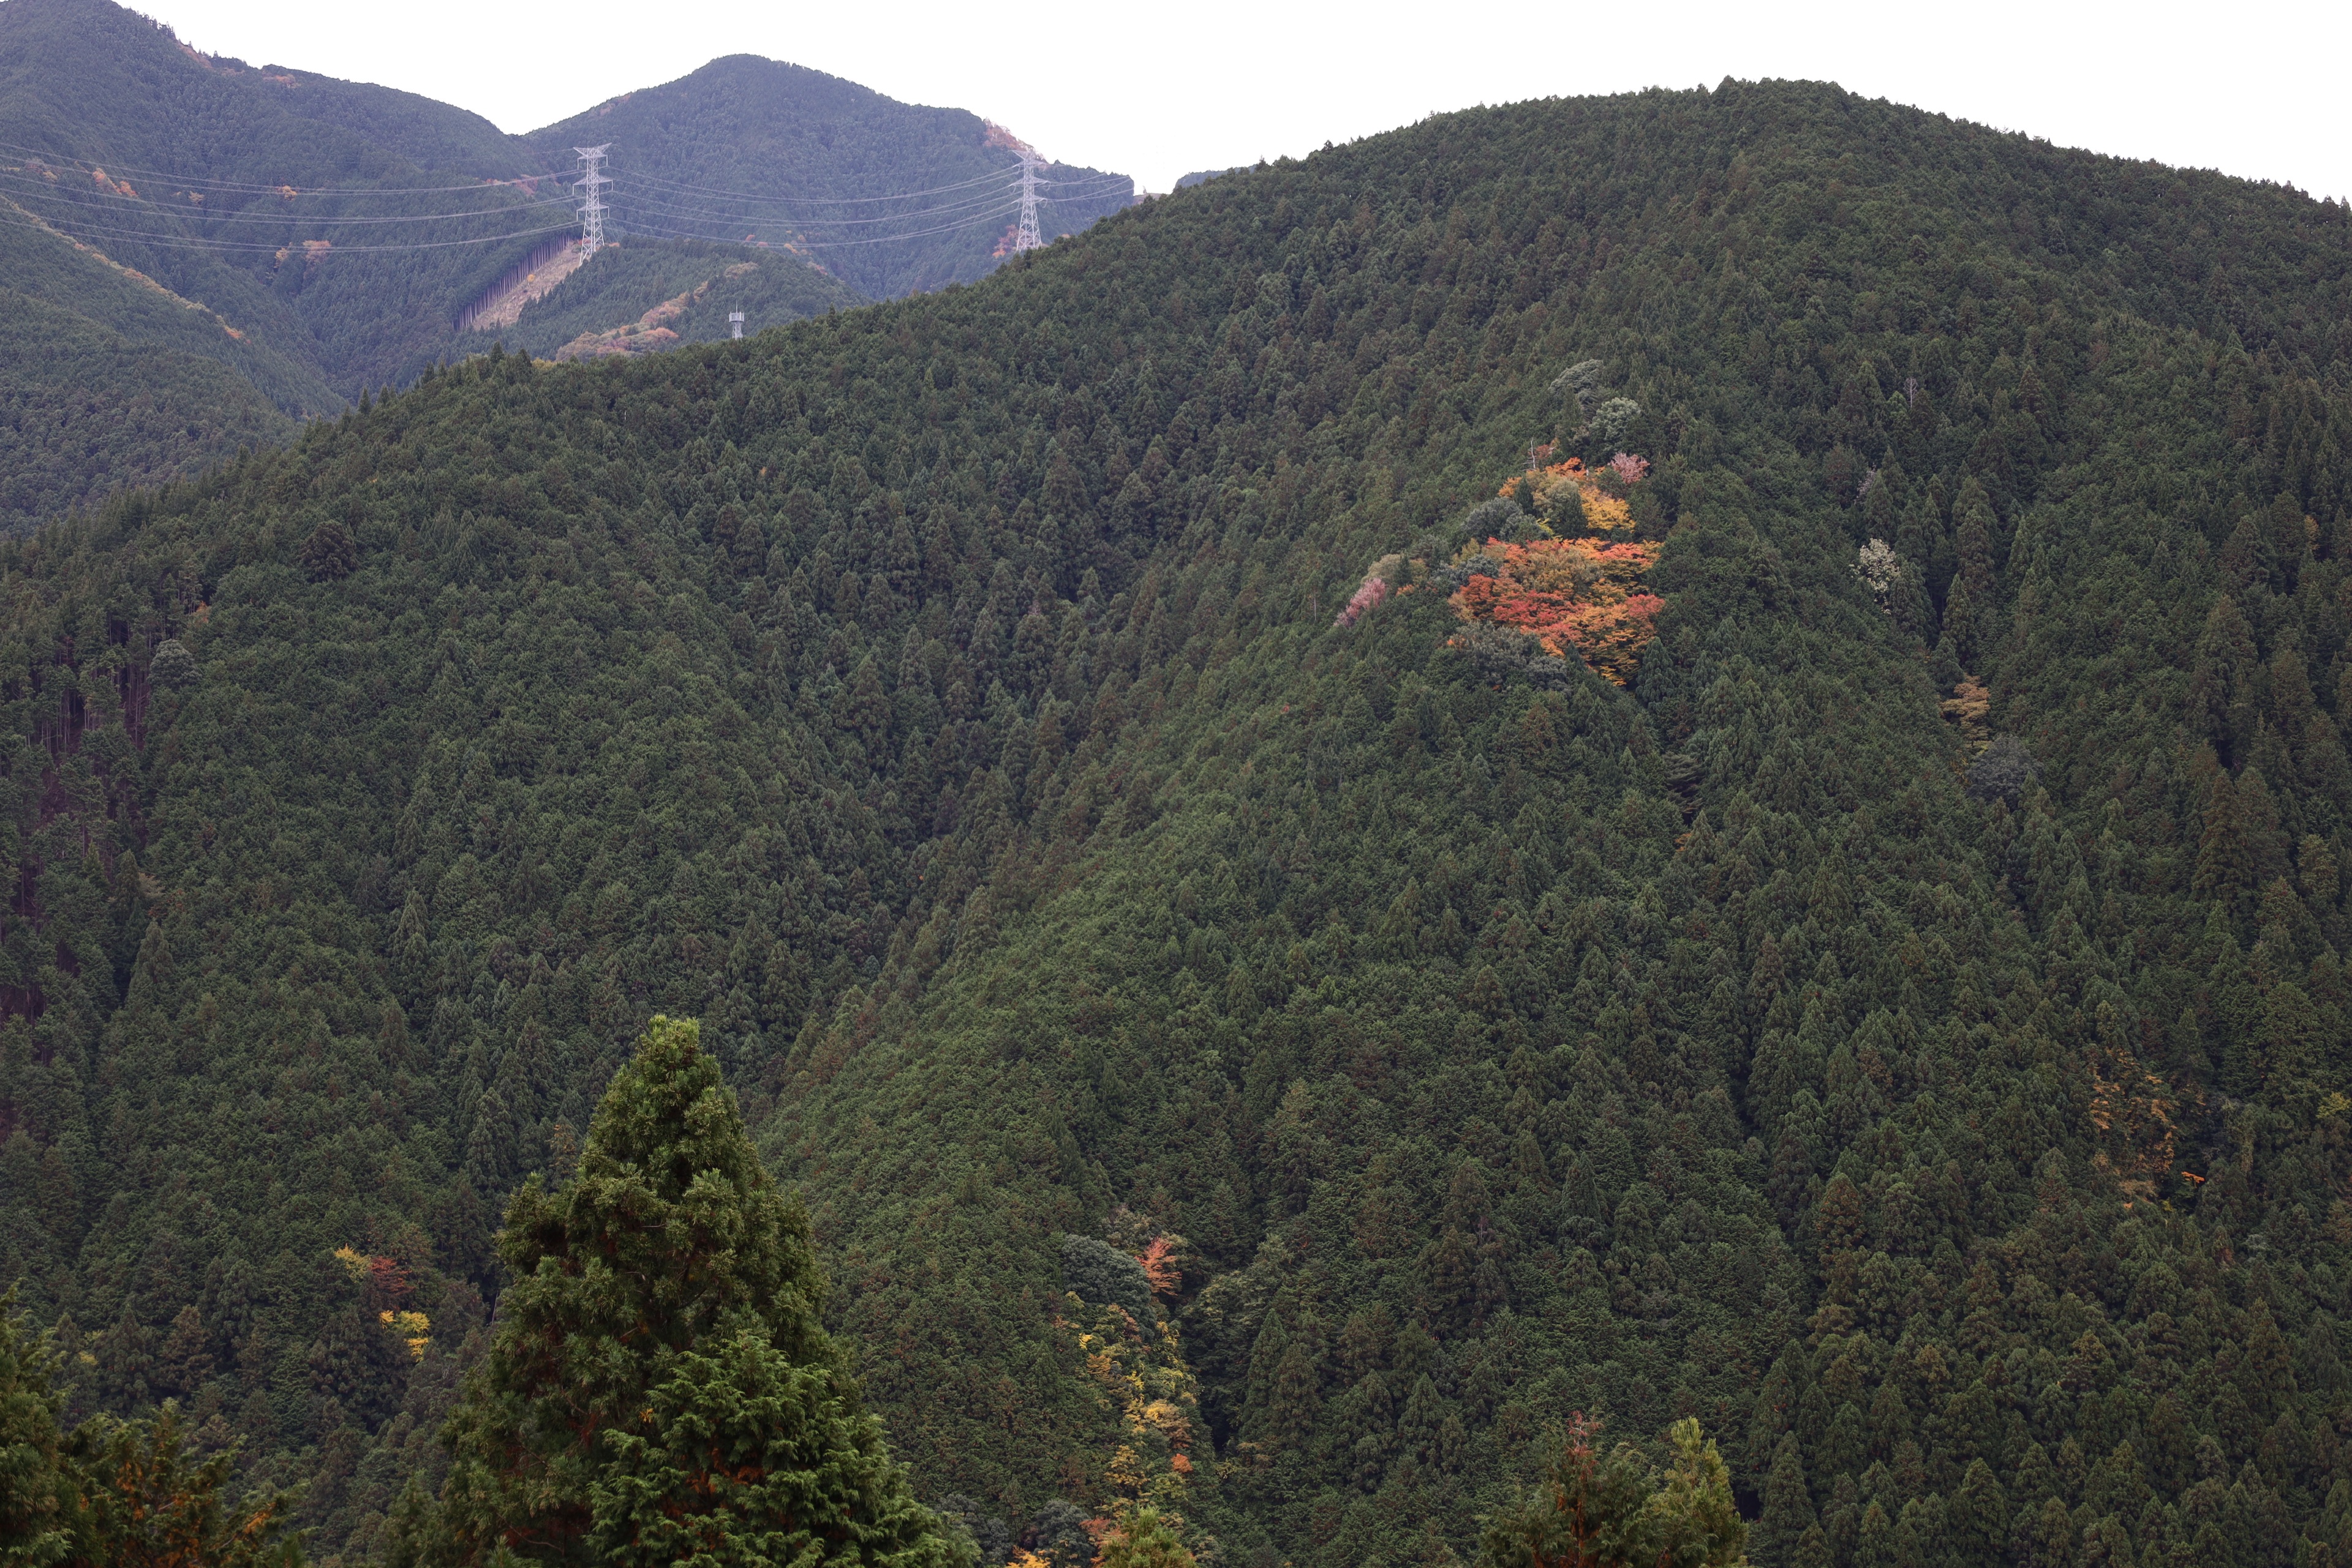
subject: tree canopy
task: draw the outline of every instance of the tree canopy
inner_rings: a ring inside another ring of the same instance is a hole
[[[30,1333],[12,1291],[0,1299],[0,1561],[18,1568],[293,1568],[301,1562],[300,1535],[289,1530],[289,1500],[283,1495],[253,1495],[233,1503],[227,1493],[235,1455],[191,1453],[177,1405],[167,1401],[154,1418],[125,1422],[102,1415],[61,1432],[55,1351]]]
[[[443,1438],[454,1457],[437,1507],[417,1508],[392,1560],[431,1564],[510,1561],[646,1564],[851,1563],[940,1568],[957,1561],[930,1513],[916,1503],[816,1315],[823,1290],[804,1218],[762,1169],[715,1062],[700,1049],[697,1024],[657,1016],[603,1097],[572,1182],[551,1194],[534,1176],[514,1196],[498,1246],[510,1278],[484,1360],[471,1373]]]

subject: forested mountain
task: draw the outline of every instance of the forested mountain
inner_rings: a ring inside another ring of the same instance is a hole
[[[204,305],[250,340],[294,361],[327,384],[262,387],[289,415],[331,413],[363,388],[411,378],[446,346],[455,310],[548,232],[572,223],[562,192],[491,183],[536,173],[525,150],[477,116],[409,94],[198,55],[157,24],[103,0],[12,0],[0,13],[0,186],[16,234],[36,220]],[[81,298],[66,289],[50,302],[83,310]]]
[[[238,1442],[255,1486],[299,1481],[316,1556],[370,1556],[451,1472],[433,1436],[530,1240],[491,1233],[527,1175],[569,1193],[593,1103],[654,1014],[695,1017],[831,1276],[824,1317],[918,1489],[984,1552],[1090,1562],[1104,1521],[1226,1563],[1437,1563],[1512,1541],[1515,1488],[1561,1462],[1563,1432],[1653,1443],[1683,1416],[1722,1443],[1762,1564],[2330,1563],[2352,1557],[2347,858],[2352,214],[2290,190],[2091,156],[1801,83],[1480,109],[1178,192],[965,287],[616,364],[478,358],[262,452],[0,548],[16,894],[0,930],[5,1268],[64,1352],[68,1414],[179,1401],[204,1444]]]
[[[283,440],[297,427],[256,383],[268,382],[332,395],[302,367],[238,340],[214,314],[45,231],[0,227],[0,253],[9,282],[0,286],[0,320],[8,347],[0,357],[0,529],[21,532],[53,512],[97,500],[121,484],[185,477],[247,445]]]
[[[1022,142],[967,110],[908,106],[824,72],[740,54],[717,59],[677,81],[627,93],[526,138],[537,155],[553,167],[572,168],[577,146],[608,144],[615,223],[627,233],[791,246],[866,295],[887,298],[971,281],[992,270],[1009,252],[1017,219]],[[1135,200],[1129,177],[1063,163],[1040,164],[1039,230],[1046,240],[1076,232]]]
[[[407,92],[197,53],[160,25],[105,0],[5,0],[0,25],[0,278],[31,300],[9,328],[28,348],[0,362],[0,527],[56,515],[121,486],[186,475],[253,442],[281,440],[296,421],[337,413],[367,389],[410,384],[426,366],[489,346],[459,328],[488,290],[556,239],[577,232],[568,126],[527,138],[508,136],[480,116]],[[633,99],[662,107],[592,114],[621,174],[614,232],[634,226],[636,239],[772,243],[717,318],[746,310],[751,331],[881,293],[971,279],[996,264],[1017,150],[969,113],[908,107],[819,73],[741,57]],[[1069,232],[1129,199],[1119,179],[1055,166],[1045,215],[1049,233]],[[641,176],[709,183],[685,159],[767,202],[750,223],[714,195],[639,191]],[[627,324],[708,275],[577,325],[534,353]],[[599,260],[598,274],[631,273],[620,294],[643,295],[646,273],[680,269],[677,253],[665,261]],[[506,342],[539,345],[556,332],[534,306]],[[817,198],[820,221],[789,224],[776,195]],[[887,199],[947,184],[948,196]]]

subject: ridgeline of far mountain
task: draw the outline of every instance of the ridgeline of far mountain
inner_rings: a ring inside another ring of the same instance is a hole
[[[191,474],[251,443],[281,440],[298,421],[338,412],[367,389],[410,384],[425,368],[492,342],[459,331],[469,306],[551,240],[575,232],[572,154],[559,129],[509,137],[478,115],[410,93],[197,53],[160,26],[105,0],[9,0],[0,7],[0,257],[8,288],[40,303],[11,327],[32,351],[0,362],[0,527],[19,530],[126,485]],[[748,222],[717,195],[642,192],[665,210],[643,209],[625,180],[620,217],[660,218],[625,237],[634,258],[591,269],[619,290],[602,315],[585,279],[566,293],[572,336],[618,330],[702,279],[646,299],[646,278],[696,270],[710,242],[751,242],[730,261],[756,263],[756,279],[730,297],[751,331],[883,293],[973,279],[998,264],[1007,166],[1018,161],[1000,133],[962,111],[912,108],[803,68],[738,57],[635,98],[666,105],[666,118],[593,111],[620,173],[835,202],[955,185],[946,213],[930,197],[856,207],[883,224]],[[1048,234],[1069,232],[1129,199],[1118,180],[1056,166],[1072,200],[1047,206]],[[540,345],[553,331],[530,309],[505,342]]]
[[[612,142],[615,222],[626,232],[800,247],[828,271],[867,296],[888,298],[976,280],[1002,262],[1014,225],[1007,182],[1018,167],[1022,144],[1008,132],[965,110],[908,106],[824,72],[748,55],[721,58],[673,82],[634,91],[528,136],[527,142],[550,166],[569,167],[576,145]],[[1089,167],[1045,164],[1039,230],[1047,240],[1077,231],[1135,200],[1132,180]],[[891,193],[913,193],[896,203],[873,200]]]

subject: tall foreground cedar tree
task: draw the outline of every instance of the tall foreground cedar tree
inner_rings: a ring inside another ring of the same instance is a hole
[[[59,1465],[58,1398],[53,1385],[53,1357],[27,1335],[12,1292],[0,1310],[0,1561],[14,1568],[43,1568],[62,1559],[68,1548],[67,1520],[71,1496]]]
[[[817,1317],[822,1286],[804,1217],[762,1169],[716,1062],[700,1050],[697,1023],[657,1016],[600,1104],[575,1182],[551,1194],[533,1178],[512,1200],[499,1250],[513,1277],[486,1363],[475,1372],[445,1436],[454,1460],[437,1508],[413,1505],[394,1560],[435,1564],[514,1561],[610,1564],[863,1563],[928,1568],[958,1561],[933,1515],[917,1503]]]

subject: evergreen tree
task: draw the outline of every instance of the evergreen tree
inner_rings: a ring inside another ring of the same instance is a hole
[[[1482,1540],[1478,1568],[1645,1568],[1666,1563],[1680,1568],[1726,1568],[1743,1562],[1746,1530],[1732,1498],[1729,1476],[1712,1441],[1704,1440],[1696,1420],[1679,1420],[1667,1432],[1668,1459],[1663,1470],[1628,1443],[1602,1454],[1596,1443],[1600,1423],[1575,1416],[1544,1481],[1489,1524]]]
[[[231,1505],[225,1493],[236,1458],[231,1452],[198,1458],[189,1452],[176,1402],[166,1402],[152,1421],[121,1422],[101,1415],[75,1430],[65,1446],[65,1458],[76,1482],[78,1551],[67,1560],[75,1568],[297,1568],[302,1560],[299,1538],[289,1531],[291,1499],[282,1493],[263,1494]]]
[[[1096,1568],[1193,1568],[1196,1559],[1157,1510],[1145,1506],[1135,1510],[1105,1533]]]
[[[788,1561],[941,1568],[956,1560],[950,1538],[911,1495],[818,1317],[822,1288],[804,1218],[762,1168],[695,1022],[656,1016],[598,1108],[572,1183],[551,1194],[533,1176],[512,1200],[498,1249],[512,1275],[485,1363],[472,1374],[444,1436],[454,1459],[437,1507],[410,1506],[395,1562],[747,1564]]]
[[[27,1336],[14,1289],[0,1298],[0,1563],[10,1568],[47,1568],[68,1556],[74,1514],[72,1489],[61,1464],[58,1419],[61,1400],[54,1386],[55,1355],[45,1344]]]
[[[1990,1468],[1981,1458],[1971,1461],[1947,1510],[1951,1558],[1957,1568],[1994,1568],[2000,1561],[2010,1520],[2008,1498]]]
[[[290,1531],[289,1499],[278,1492],[229,1502],[225,1491],[236,1457],[225,1451],[196,1461],[188,1452],[177,1405],[167,1401],[153,1420],[123,1421],[101,1415],[62,1435],[58,1421],[63,1402],[55,1385],[58,1357],[46,1342],[29,1337],[13,1289],[0,1299],[0,1566],[25,1568],[293,1568],[301,1562],[299,1538]]]
[[[1757,1529],[1753,1554],[1767,1568],[1781,1568],[1791,1561],[1805,1531],[1815,1523],[1815,1515],[1804,1479],[1801,1447],[1794,1435],[1784,1436],[1776,1447],[1764,1489],[1763,1512]]]

